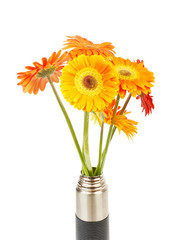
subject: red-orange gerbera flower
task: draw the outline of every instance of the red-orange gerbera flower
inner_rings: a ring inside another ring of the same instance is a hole
[[[70,57],[73,58],[78,56],[82,54],[89,55],[101,55],[104,57],[114,56],[115,51],[114,50],[113,51],[114,47],[111,42],[104,42],[100,44],[95,44],[85,38],[75,35],[77,36],[66,36],[69,38],[66,40],[65,47],[62,49],[72,49],[69,53]]]
[[[137,96],[136,99],[141,99],[141,107],[143,108],[142,111],[142,112],[145,111],[145,117],[148,113],[148,116],[151,112],[152,114],[152,109],[154,109],[154,106],[152,96],[150,96],[150,93],[146,94],[145,95],[142,91],[141,95]],[[138,60],[135,62],[139,63],[143,63],[143,67],[145,67],[144,64],[143,60],[136,59]]]
[[[24,93],[29,92],[30,94],[32,93],[37,94],[39,90],[44,91],[45,88],[48,81],[47,75],[51,76],[52,83],[53,82],[59,82],[59,76],[61,76],[61,70],[64,66],[63,64],[69,59],[68,54],[69,53],[65,52],[61,55],[61,50],[56,53],[54,51],[47,61],[47,58],[42,58],[42,64],[35,62],[32,64],[35,66],[28,66],[24,67],[29,71],[23,72],[19,72],[17,78],[22,80],[16,85],[22,85]]]
[[[152,96],[150,96],[149,92],[146,96],[143,92],[141,95],[136,97],[136,99],[141,99],[141,107],[143,108],[142,111],[142,112],[145,111],[145,117],[148,113],[148,116],[151,112],[152,114],[152,109],[154,109],[154,106]]]

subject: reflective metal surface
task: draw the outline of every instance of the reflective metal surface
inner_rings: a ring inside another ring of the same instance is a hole
[[[78,218],[84,221],[89,222],[95,222],[103,220],[108,216],[108,188],[103,175],[93,177],[89,177],[82,175],[81,175],[79,179],[78,184],[76,190],[76,214]]]

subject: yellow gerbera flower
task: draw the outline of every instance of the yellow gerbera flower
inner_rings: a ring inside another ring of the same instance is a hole
[[[126,60],[122,58],[118,57],[119,58],[115,57],[111,60],[114,65],[116,70],[117,77],[118,77],[120,82],[119,89],[119,93],[121,98],[124,98],[126,94],[126,91],[130,92],[133,97],[136,97],[136,95],[141,95],[142,92],[146,94],[146,95],[151,92],[150,88],[154,86],[152,83],[154,82],[154,76],[153,72],[148,71],[148,69],[143,66],[143,63],[132,62],[128,59]]]
[[[116,76],[114,68],[111,62],[104,59],[102,56],[98,55],[86,56],[84,54],[75,58],[71,61],[69,61],[67,65],[63,68],[62,73],[60,86],[63,96],[72,106],[73,104],[75,108],[82,109],[89,112],[94,111],[101,111],[114,99],[118,92],[119,82]]]

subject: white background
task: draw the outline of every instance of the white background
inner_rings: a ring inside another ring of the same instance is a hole
[[[62,47],[67,35],[81,35],[96,43],[111,41],[116,47],[117,56],[134,60],[143,58],[147,68],[155,73],[156,81],[152,94],[154,98],[155,109],[152,115],[146,117],[141,112],[140,101],[132,99],[127,109],[132,112],[129,118],[139,121],[138,132],[133,141],[129,141],[122,132],[120,136],[116,133],[109,150],[104,172],[109,188],[110,229],[111,239],[132,240],[180,240],[180,180],[179,125],[180,117],[179,113],[180,63],[179,59],[180,49],[179,25],[180,21],[178,1],[155,0],[147,1],[142,0],[110,1],[53,0],[49,1],[30,1],[1,1],[0,12],[1,33],[0,56],[0,73],[1,77],[0,94],[0,149],[0,240],[44,240],[75,239],[75,189],[79,176],[81,165],[75,148],[65,121],[49,85],[36,96],[23,93],[21,87],[17,85],[16,73],[24,70],[25,65],[32,65],[32,61],[41,61],[41,57],[49,57],[53,51],[57,51]],[[73,108],[63,100],[81,144],[82,142],[83,113]],[[97,161],[98,149],[99,127],[91,123],[90,128],[91,156],[93,163]],[[59,92],[59,84],[55,84]]]

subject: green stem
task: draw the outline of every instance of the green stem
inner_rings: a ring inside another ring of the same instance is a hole
[[[103,136],[104,124],[104,120],[102,120],[101,127],[100,137],[99,150],[99,157],[98,164],[95,171],[94,176],[96,176],[98,172],[101,165],[102,154],[102,150]]]
[[[122,109],[121,108],[120,115],[122,115],[123,114],[131,98],[131,92],[128,96],[128,97],[125,102]],[[116,130],[116,127],[114,125],[112,132],[111,139],[111,141]]]
[[[82,150],[85,160],[86,165],[89,173],[91,177],[92,175],[93,177],[93,171],[90,159],[89,148],[89,135],[88,137],[89,133],[89,112],[84,112],[84,127],[83,142],[83,146]]]
[[[98,169],[98,173],[99,175],[103,173],[102,172],[104,167],[105,160],[109,146],[110,141],[111,139],[113,126],[116,114],[117,111],[120,98],[119,93],[117,96],[115,105],[112,119],[112,122],[110,126],[107,138],[106,143],[104,150],[102,154],[102,160],[100,168]]]
[[[72,125],[68,115],[64,107],[63,103],[62,103],[58,94],[56,90],[50,77],[51,76],[47,76],[49,82],[51,86],[56,98],[61,109],[63,113],[69,128],[73,139],[78,152],[80,157],[80,159],[82,163],[84,171],[87,176],[89,176],[89,173],[87,167],[86,167],[84,159],[82,154],[81,149],[78,142],[77,138]]]

